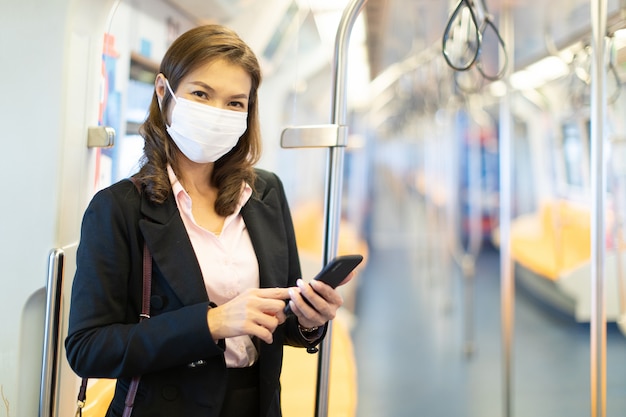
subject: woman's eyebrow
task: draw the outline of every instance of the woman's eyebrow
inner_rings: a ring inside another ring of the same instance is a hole
[[[248,99],[248,94],[245,94],[241,93],[243,94],[238,94],[231,96],[231,98],[238,99]]]
[[[211,92],[214,92],[215,90],[207,84],[203,82],[199,81],[190,81],[190,84],[200,87]]]
[[[215,89],[214,89],[207,84],[201,81],[192,81],[189,83],[200,87],[203,88],[212,93],[215,93]],[[249,98],[248,94],[244,93],[239,93],[241,94],[235,94],[231,96],[230,97],[230,98],[237,99],[249,99]]]

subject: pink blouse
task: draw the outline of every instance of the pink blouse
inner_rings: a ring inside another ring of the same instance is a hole
[[[197,224],[192,213],[192,199],[182,186],[170,166],[168,166],[168,173],[177,205],[200,266],[207,292],[211,301],[219,305],[226,303],[248,288],[259,288],[258,262],[244,221],[240,213],[241,208],[248,200],[253,192],[248,184],[242,184],[242,191],[240,199],[234,213],[228,216],[225,220],[221,233],[217,234],[207,230]],[[227,367],[246,367],[252,365],[258,357],[258,353],[250,336],[239,336],[225,339],[226,347],[225,357]]]

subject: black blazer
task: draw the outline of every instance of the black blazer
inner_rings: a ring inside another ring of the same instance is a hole
[[[225,392],[227,373],[224,358],[224,344],[214,342],[206,321],[210,301],[206,292],[200,268],[176,205],[173,194],[161,205],[152,204],[145,196],[139,194],[131,181],[123,180],[97,193],[90,203],[83,217],[80,242],[77,253],[77,268],[72,289],[68,336],[65,342],[67,357],[72,368],[80,377],[118,378],[114,397],[106,416],[121,416],[130,379],[136,375],[142,375],[132,416],[218,416]],[[283,187],[277,175],[257,169],[256,191],[241,210],[258,260],[261,287],[293,287],[301,274],[293,226]],[[300,335],[295,317],[291,317],[275,331],[272,345],[261,343],[259,360],[261,416],[280,416],[280,374],[284,344],[306,347],[313,347]],[[144,238],[152,254],[153,268],[151,303],[151,318],[138,324],[141,307],[142,263]],[[188,365],[203,359],[204,365],[192,367]]]

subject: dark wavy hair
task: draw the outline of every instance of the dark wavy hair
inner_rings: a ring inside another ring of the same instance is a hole
[[[258,60],[250,48],[234,31],[219,25],[203,25],[187,31],[174,41],[165,54],[160,66],[160,71],[168,80],[173,91],[176,90],[181,80],[192,71],[213,60],[222,59],[245,70],[251,78],[251,88],[248,104],[248,126],[235,147],[228,153],[216,161],[211,177],[206,180],[219,190],[214,210],[220,215],[225,216],[233,213],[240,197],[242,180],[254,187],[255,174],[253,166],[259,161],[261,149],[260,129],[258,119],[257,92],[262,77]],[[170,196],[171,186],[167,172],[167,164],[171,165],[175,173],[179,176],[178,161],[182,154],[166,131],[166,116],[172,97],[167,88],[160,108],[155,90],[149,109],[148,116],[139,131],[144,140],[144,151],[140,163],[141,167],[136,177],[144,186],[144,190],[152,203],[161,204]]]

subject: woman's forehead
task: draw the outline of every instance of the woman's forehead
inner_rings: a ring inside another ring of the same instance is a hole
[[[181,81],[182,83],[199,84],[203,83],[213,88],[230,86],[234,89],[242,89],[246,92],[250,91],[252,83],[250,74],[240,65],[236,64],[224,59],[215,59],[200,65],[188,73]]]

